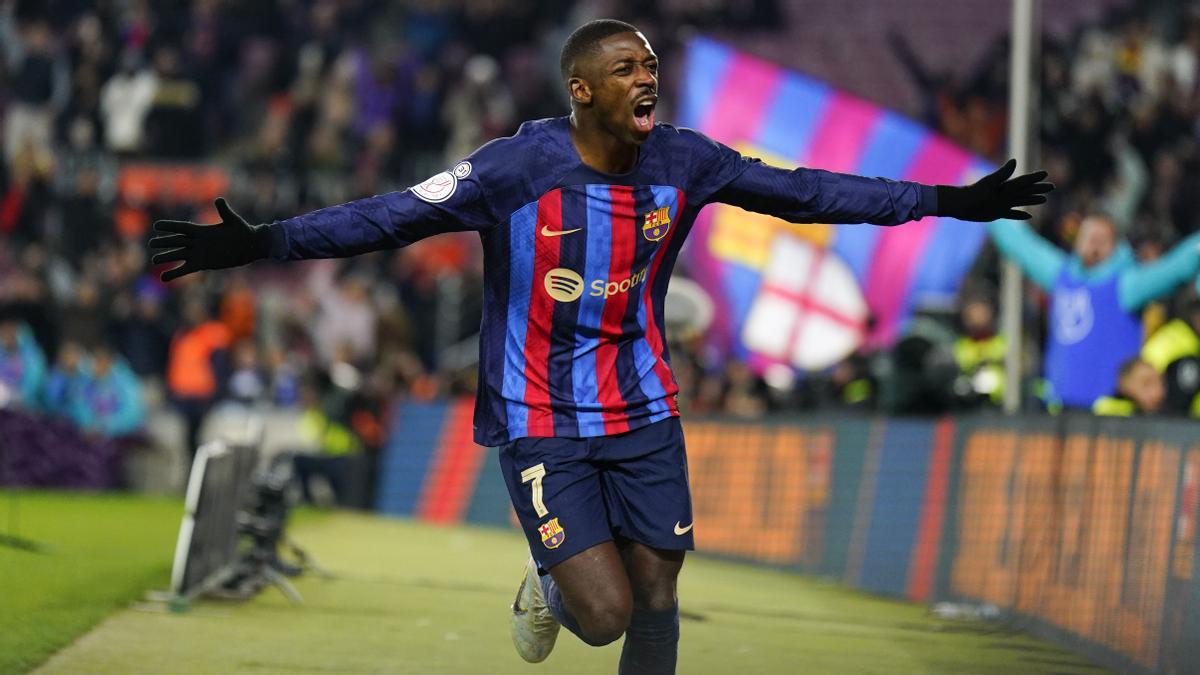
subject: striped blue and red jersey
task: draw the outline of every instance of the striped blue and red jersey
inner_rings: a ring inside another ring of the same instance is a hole
[[[569,117],[526,122],[514,136],[492,141],[455,166],[411,188],[324,209],[272,224],[272,257],[282,260],[337,257],[402,246],[439,232],[473,230],[480,233],[485,271],[478,390],[475,409],[475,439],[482,445],[497,445],[523,437],[587,437],[617,434],[677,415],[677,386],[671,370],[663,319],[666,291],[677,256],[702,206],[719,201],[798,222],[867,222],[889,226],[935,213],[935,192],[931,186],[805,169],[785,170],[749,158],[694,131],[659,123],[640,147],[634,170],[620,175],[602,173],[582,163],[571,141]]]

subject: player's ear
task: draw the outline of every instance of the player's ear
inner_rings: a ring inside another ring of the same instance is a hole
[[[573,76],[567,80],[568,91],[572,101],[584,105],[590,104],[592,97],[592,92],[589,84],[582,78],[578,76]]]

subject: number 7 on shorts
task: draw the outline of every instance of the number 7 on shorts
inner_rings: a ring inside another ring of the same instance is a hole
[[[548,515],[548,510],[545,506],[543,500],[543,489],[542,480],[546,474],[546,470],[543,462],[522,471],[521,476],[522,484],[532,482],[532,503],[538,518]]]

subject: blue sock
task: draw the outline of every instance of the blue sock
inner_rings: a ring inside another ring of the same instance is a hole
[[[547,606],[551,614],[561,625],[587,643],[587,639],[583,635],[577,620],[569,612],[564,604],[561,592],[549,574],[544,574],[539,577]]]
[[[635,608],[626,634],[618,671],[620,675],[671,675],[675,674],[679,636],[679,620],[678,605],[671,609],[654,611]]]

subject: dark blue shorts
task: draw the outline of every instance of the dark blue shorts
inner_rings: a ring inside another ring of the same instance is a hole
[[[679,419],[674,417],[618,435],[587,438],[522,438],[499,447],[501,468],[514,506],[534,558],[544,571],[588,548],[618,536],[661,549],[694,549],[691,505],[684,440]]]

